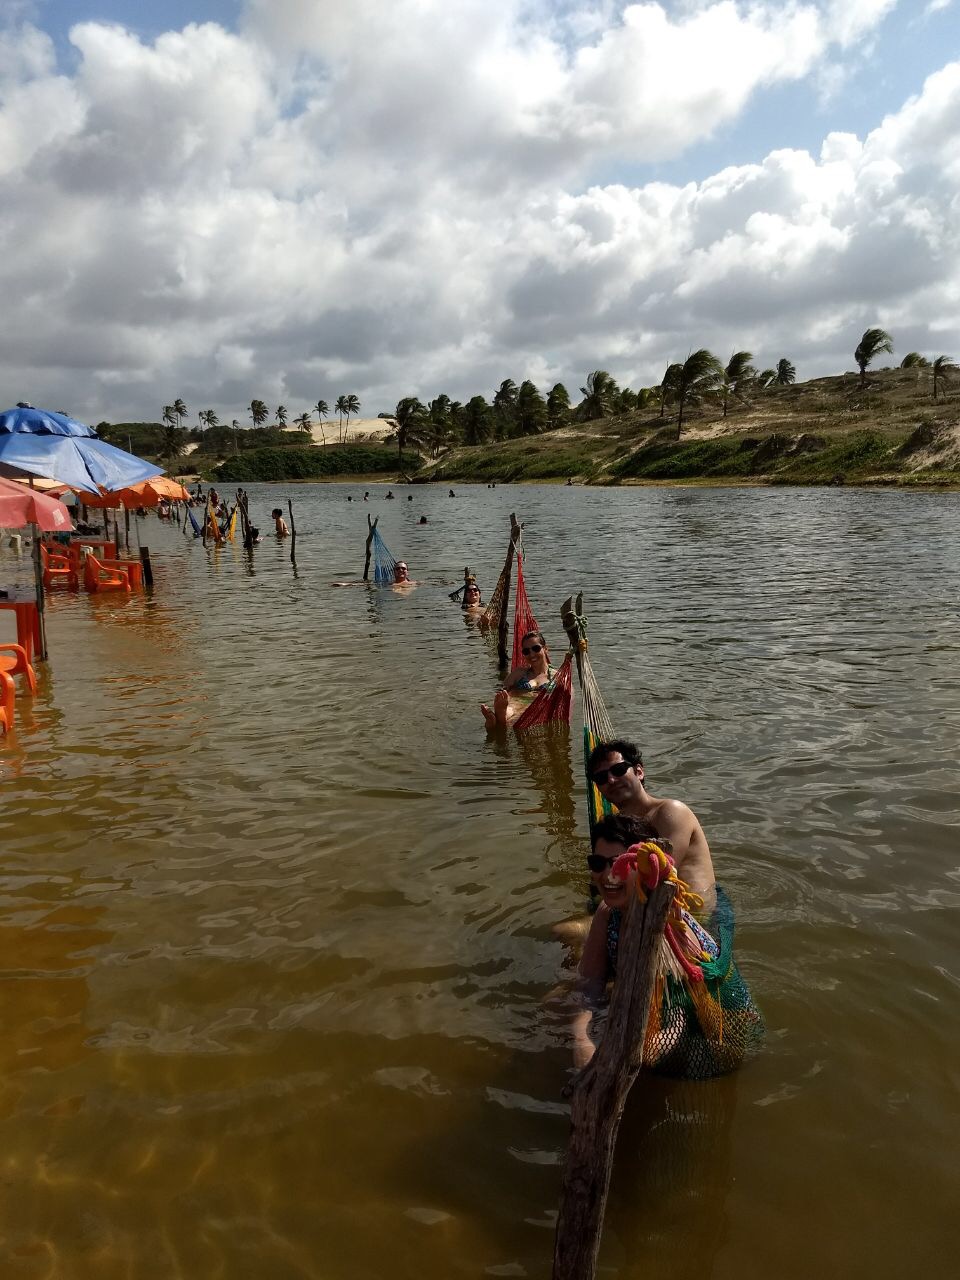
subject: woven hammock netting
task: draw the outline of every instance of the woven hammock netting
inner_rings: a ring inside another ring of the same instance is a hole
[[[712,959],[700,961],[703,981],[694,981],[667,973],[660,976],[651,1005],[643,1054],[643,1066],[657,1073],[677,1079],[704,1080],[736,1070],[750,1052],[758,1048],[765,1031],[762,1017],[733,958],[735,923],[733,907],[722,888],[717,889],[717,905],[703,926],[717,950]]]
[[[373,528],[372,546],[375,568],[375,581],[381,585],[395,582],[395,569],[396,561],[387,548],[377,528]]]

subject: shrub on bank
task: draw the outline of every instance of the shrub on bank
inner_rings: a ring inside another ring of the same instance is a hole
[[[315,480],[354,475],[412,473],[423,464],[418,454],[404,453],[400,461],[395,450],[365,445],[331,448],[288,448],[255,450],[227,459],[214,469],[214,477],[219,482],[276,482],[292,480]]]

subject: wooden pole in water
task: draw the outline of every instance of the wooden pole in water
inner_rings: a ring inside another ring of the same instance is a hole
[[[590,1064],[578,1076],[572,1091],[571,1134],[564,1166],[555,1242],[553,1280],[594,1280],[617,1133],[626,1098],[639,1070],[651,1000],[654,994],[660,941],[675,892],[674,885],[665,881],[650,893],[645,909],[639,912],[636,898],[630,903],[621,926],[616,979],[602,1039]]]
[[[368,533],[365,546],[365,562],[363,574],[363,581],[368,581],[371,556],[371,549],[374,532],[377,526],[379,517],[377,517],[371,522],[371,518],[368,512],[367,516],[368,528]]]
[[[290,518],[291,544],[291,549],[290,558],[292,563],[296,564],[296,557],[295,553],[296,543],[296,529],[295,520],[292,507],[292,502],[288,497],[288,511]]]
[[[505,582],[504,587],[503,605],[498,627],[498,654],[501,668],[505,668],[509,660],[507,650],[507,637],[509,626],[509,601],[512,567],[517,541],[520,536],[522,526],[517,522],[515,513],[510,513],[511,532],[510,541],[504,567]]]
[[[154,581],[152,571],[149,548],[141,545],[138,552],[143,569],[143,578],[145,586],[153,586]]]

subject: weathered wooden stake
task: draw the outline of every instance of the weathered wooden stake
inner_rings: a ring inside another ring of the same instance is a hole
[[[290,556],[291,562],[295,564],[296,560],[295,552],[296,544],[296,528],[292,505],[292,501],[288,498],[288,510],[290,518],[291,544],[291,551]]]
[[[152,571],[149,548],[141,545],[138,552],[143,569],[143,578],[146,586],[153,586],[154,581]]]
[[[553,1280],[595,1280],[597,1259],[618,1129],[626,1098],[640,1068],[649,1011],[655,985],[659,944],[676,888],[667,881],[651,892],[644,911],[640,912],[635,899],[625,913],[618,947],[617,975],[602,1039],[592,1061],[581,1073],[573,1086],[570,1140],[564,1166],[555,1242]]]
[[[379,517],[377,517],[371,522],[371,518],[368,512],[367,516],[368,528],[368,533],[365,546],[365,562],[363,574],[363,581],[368,581],[369,570],[371,558],[371,549],[374,532],[377,526]]]
[[[512,566],[517,542],[520,536],[522,526],[517,522],[515,513],[510,513],[511,535],[504,568],[505,581],[504,586],[503,606],[498,628],[498,654],[501,667],[505,668],[508,664],[509,660],[507,649],[507,636],[509,628],[509,603]]]

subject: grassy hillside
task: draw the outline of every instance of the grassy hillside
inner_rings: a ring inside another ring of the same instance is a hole
[[[648,411],[569,426],[543,435],[488,445],[456,448],[425,468],[418,479],[478,481],[563,480],[603,484],[639,482],[878,483],[942,485],[960,484],[960,391],[952,386],[947,397],[933,403],[929,370],[889,370],[872,372],[863,390],[855,373],[755,392],[745,403],[731,402],[726,419],[716,403],[686,413],[679,439],[675,418]]]
[[[329,479],[370,475],[387,475],[391,477],[398,474],[398,458],[396,450],[370,445],[339,447],[314,447],[252,450],[227,459],[214,468],[212,474],[215,481],[240,482]],[[417,454],[409,453],[403,455],[403,472],[411,473],[421,466],[421,460]]]

